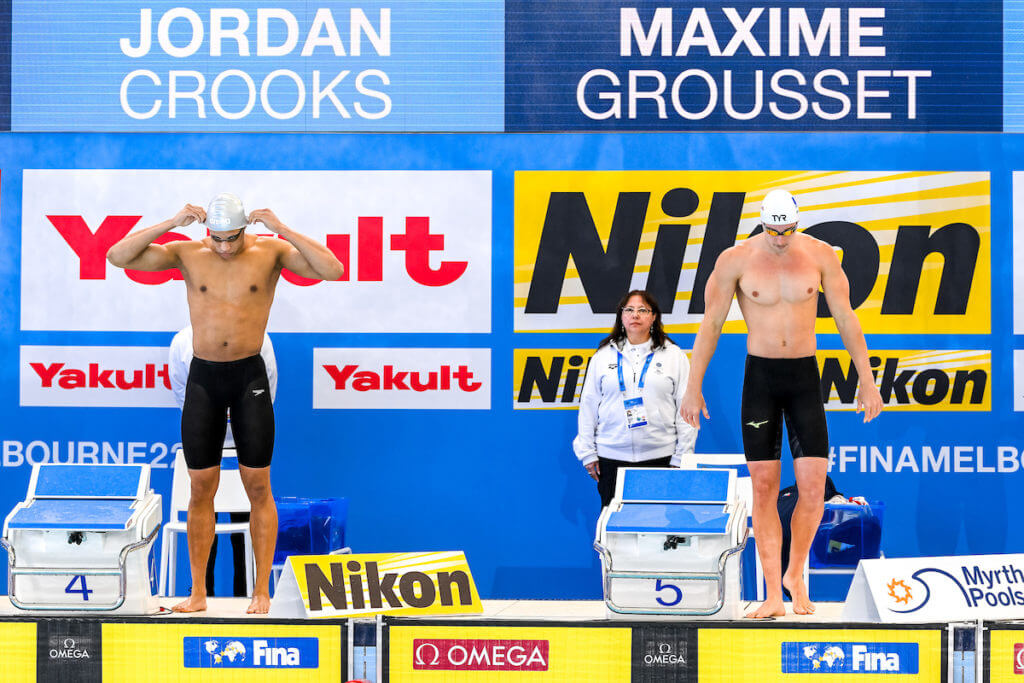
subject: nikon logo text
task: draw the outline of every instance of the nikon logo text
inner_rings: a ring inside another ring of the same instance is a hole
[[[877,351],[869,358],[872,374],[887,408],[920,411],[935,411],[962,410],[991,411],[991,350]],[[821,373],[821,386],[827,410],[850,410],[855,409],[858,375],[847,353],[840,351],[818,351],[817,356]]]
[[[442,606],[473,605],[470,576],[464,571],[439,571],[433,576],[422,571],[380,572],[377,562],[370,561],[364,564],[354,560],[335,562],[330,565],[330,577],[317,564],[305,564],[305,576],[309,597],[309,611],[314,612],[323,610],[325,597],[334,610],[371,610],[411,608],[425,609],[437,604]]]

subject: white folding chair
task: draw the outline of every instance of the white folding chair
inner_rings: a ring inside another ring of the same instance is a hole
[[[161,560],[159,590],[161,596],[174,595],[176,586],[177,534],[186,534],[187,526],[184,517],[187,513],[190,494],[190,480],[182,449],[177,450],[173,473],[169,521],[163,525],[161,544]],[[240,472],[236,469],[221,468],[219,486],[214,499],[215,514],[250,512],[250,503],[241,480]],[[249,522],[216,522],[214,534],[226,534],[243,533],[245,549],[245,563],[247,595],[252,596],[254,583],[254,557]],[[223,449],[223,459],[238,458],[234,449]],[[193,580],[205,581],[205,577],[193,577]]]

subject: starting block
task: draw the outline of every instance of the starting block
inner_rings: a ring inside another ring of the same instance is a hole
[[[742,615],[740,556],[748,536],[747,509],[736,488],[736,470],[730,469],[621,468],[618,472],[616,495],[600,515],[594,547],[601,556],[605,604],[613,614],[664,615],[732,619]]]
[[[0,543],[8,553],[8,590],[11,603],[17,608],[34,611],[99,611],[124,614],[148,614],[160,611],[152,581],[153,557],[150,547],[161,525],[161,497],[150,489],[150,465],[34,465],[25,501],[18,503],[6,518]]]

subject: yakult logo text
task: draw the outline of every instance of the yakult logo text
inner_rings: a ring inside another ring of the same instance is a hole
[[[490,349],[314,349],[314,408],[366,409],[407,408],[434,409],[488,409],[490,404]]]
[[[107,278],[106,254],[110,247],[138,226],[140,216],[106,216],[95,230],[90,229],[82,216],[47,215],[46,217],[79,259],[79,277],[83,280]],[[467,261],[441,261],[436,269],[430,263],[433,252],[443,252],[445,245],[445,235],[431,232],[430,217],[405,217],[404,232],[391,234],[387,249],[404,255],[405,272],[417,284],[433,287],[449,285],[463,275],[468,265]],[[378,282],[384,280],[383,254],[385,249],[384,220],[379,216],[360,216],[357,220],[356,250],[359,258],[356,279],[363,282]],[[324,242],[346,267],[342,281],[350,280],[351,246],[352,236],[348,234],[328,234]],[[125,271],[129,278],[142,284],[160,284],[183,277],[176,269],[158,273],[129,270]],[[309,285],[320,281],[301,277],[284,269],[282,276],[292,284]],[[171,230],[156,240],[157,244],[190,239]]]
[[[125,235],[171,218],[187,202],[204,206],[218,191],[232,191],[240,197],[247,211],[269,207],[288,227],[326,246],[346,267],[341,281],[321,283],[283,269],[268,331],[314,333],[489,333],[491,309],[491,173],[476,171],[333,171],[29,170],[24,173],[21,240],[22,330],[177,331],[188,322],[184,283],[179,271],[145,272],[115,268],[106,261],[107,251]],[[207,233],[204,224],[174,228],[157,238],[156,244],[202,239]],[[273,239],[264,225],[256,223],[247,232]]]
[[[22,346],[21,351],[20,376],[21,406],[159,407],[171,407],[175,405],[168,372],[167,349],[163,347],[72,347]]]
[[[547,671],[549,664],[549,640],[495,640],[473,639],[415,639],[413,646],[413,668],[417,670],[516,671]]]

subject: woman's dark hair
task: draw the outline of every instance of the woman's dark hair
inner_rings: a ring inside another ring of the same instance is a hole
[[[654,317],[650,332],[652,343],[652,348],[660,348],[666,345],[666,341],[671,341],[664,331],[662,323],[662,315],[659,305],[652,295],[645,290],[636,289],[626,293],[618,303],[616,309],[616,319],[610,334],[599,343],[598,349],[612,342],[620,342],[627,337],[622,320],[622,310],[632,296],[640,296],[644,301],[647,307],[652,310]]]

